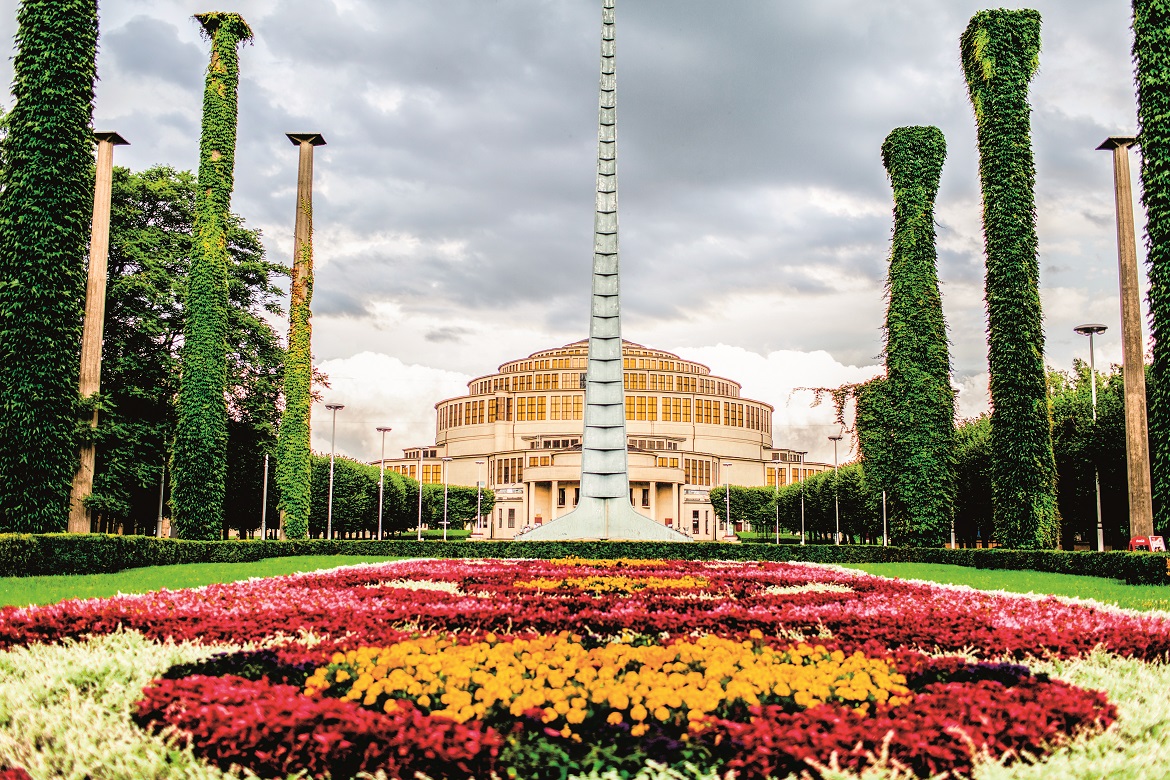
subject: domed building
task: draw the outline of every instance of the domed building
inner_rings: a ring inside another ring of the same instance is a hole
[[[496,373],[472,380],[465,395],[436,403],[436,443],[404,450],[404,458],[385,460],[385,468],[433,483],[442,483],[444,464],[449,484],[473,485],[480,481],[495,493],[495,508],[475,532],[489,538],[511,538],[525,527],[543,524],[575,508],[579,498],[587,341],[583,340],[503,364]],[[708,366],[627,341],[623,343],[625,397],[631,504],[649,517],[701,540],[724,537],[707,494],[714,485],[782,486],[832,467],[822,463],[802,463],[802,452],[773,446],[771,405],[740,396],[741,386],[733,380],[712,375]]]

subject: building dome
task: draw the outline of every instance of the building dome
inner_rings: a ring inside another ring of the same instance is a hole
[[[442,482],[442,458],[448,458],[446,480],[454,485],[482,482],[497,495],[493,517],[483,519],[482,535],[509,539],[526,526],[542,524],[571,510],[578,503],[585,374],[589,342],[582,340],[501,364],[496,373],[475,378],[468,385],[468,394],[437,402],[435,444],[404,449],[404,457],[386,461],[386,468],[431,482]],[[710,486],[726,483],[749,486],[784,485],[825,468],[824,464],[802,464],[799,451],[773,447],[772,422],[773,406],[741,396],[741,384],[712,374],[707,366],[667,352],[623,341],[624,379],[631,504],[649,517],[703,540],[723,536],[707,496]]]

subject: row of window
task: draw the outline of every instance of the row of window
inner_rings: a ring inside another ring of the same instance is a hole
[[[442,463],[438,464],[423,464],[422,469],[423,483],[437,484],[443,482],[442,467]],[[385,465],[385,470],[391,472],[398,473],[413,479],[417,479],[418,470],[416,465],[412,464]]]
[[[684,375],[624,372],[623,381],[625,390],[644,390],[687,393],[697,393],[739,398],[740,388],[733,383]],[[504,392],[524,392],[566,389],[584,389],[586,382],[586,374],[582,372],[568,373],[538,373],[501,376],[472,383],[469,387],[472,395],[482,395]]]
[[[424,449],[420,450],[404,450],[404,457],[410,459],[429,458],[433,458],[437,457],[437,449]]]
[[[502,373],[515,373],[546,370],[573,369],[578,368],[583,369],[587,368],[587,357],[565,357],[563,358],[556,358],[529,360],[503,366],[501,370]]]
[[[737,403],[707,399],[693,399],[683,398],[627,395],[625,399],[625,416],[628,421],[672,422],[691,423],[693,418],[695,423],[741,427],[770,433],[771,417],[763,408]],[[526,396],[451,403],[440,407],[438,415],[438,428],[444,430],[460,426],[501,421],[533,422],[549,420],[583,420],[583,397],[579,395],[566,396]]]
[[[628,445],[645,450],[678,450],[678,442],[661,439],[628,439]]]
[[[684,467],[685,481],[687,484],[711,486],[712,482],[712,473],[711,462],[707,460],[684,458]]]
[[[567,449],[576,446],[580,444],[580,438],[572,438],[568,439],[546,439],[542,441],[534,441],[530,442],[530,449]]]
[[[709,369],[701,365],[680,361],[649,358],[639,358],[625,357],[622,365],[626,369],[639,369],[663,371],[675,371],[683,373],[707,374]]]
[[[788,484],[788,469],[766,469],[766,485],[769,487],[782,487]],[[820,473],[823,469],[811,469],[791,468],[793,484],[809,477],[816,473]]]
[[[513,457],[511,458],[496,458],[489,461],[489,484],[510,484],[523,482],[523,457]]]

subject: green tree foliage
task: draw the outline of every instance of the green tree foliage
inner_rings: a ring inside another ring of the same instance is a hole
[[[86,502],[108,528],[121,526],[126,532],[153,533],[163,464],[175,434],[175,397],[178,391],[186,282],[191,262],[196,183],[194,175],[160,165],[137,174],[116,166],[113,177],[108,290],[102,366],[103,409],[98,428],[97,466],[94,491]],[[248,229],[234,214],[228,223],[226,237],[229,260],[228,373],[228,456],[231,467],[224,501],[227,524],[246,531],[259,525],[263,453],[272,449],[277,415],[275,399],[283,360],[279,340],[264,315],[280,316],[279,291],[273,280],[288,269],[267,262],[258,231]],[[270,488],[270,518],[275,522],[275,492]]]
[[[4,150],[6,163],[0,175],[0,361],[5,369],[0,374],[0,530],[38,532],[63,531],[67,524],[71,483],[77,467],[77,426],[82,306],[86,280],[86,248],[92,213],[94,180],[92,118],[98,26],[96,0],[23,0],[18,10],[13,92],[16,101],[7,119],[9,131]]]
[[[336,538],[376,538],[379,468],[339,455],[334,461],[334,483],[332,528]],[[385,536],[414,532],[418,523],[418,481],[387,470],[384,484],[383,529]],[[329,456],[312,454],[311,503],[308,530],[311,537],[325,537],[328,513]],[[447,515],[451,529],[464,528],[475,521],[477,491],[475,487],[447,485]],[[443,517],[443,484],[423,484],[423,524],[425,528],[441,530]],[[481,497],[483,515],[490,516],[494,503],[494,491],[483,489]]]
[[[831,543],[837,524],[837,507],[840,511],[840,529],[848,542],[879,543],[882,531],[881,504],[881,491],[868,482],[863,463],[852,463],[841,467],[836,474],[832,471],[826,471],[780,489],[777,499],[780,515],[780,528],[798,534],[801,526],[801,499],[803,494],[806,538],[811,542],[816,541]],[[766,523],[756,530],[763,530],[772,527]]]
[[[955,461],[955,528],[957,541],[969,547],[980,541],[985,544],[993,538],[992,483],[992,464],[994,460],[991,444],[991,422],[988,414],[964,421],[956,429]]]
[[[211,57],[205,84],[197,195],[194,222],[194,247],[187,289],[185,326],[174,454],[174,502],[176,529],[182,538],[216,539],[222,530],[227,464],[227,408],[228,262],[226,235],[233,186],[237,120],[238,45],[251,38],[251,30],[238,14],[210,13],[197,16],[211,42]]]
[[[1155,517],[1165,517],[1170,509],[1170,3],[1166,0],[1133,0],[1134,59],[1136,66],[1138,113],[1138,142],[1141,148],[1142,201],[1147,217],[1145,242],[1149,284],[1148,302],[1151,334],[1153,342],[1152,371],[1153,386],[1147,389],[1152,489]]]
[[[1097,373],[1097,421],[1093,421],[1089,365],[1077,359],[1071,372],[1049,371],[1054,429],[1054,447],[1058,472],[1058,496],[1061,524],[1061,547],[1072,550],[1075,544],[1087,545],[1096,550],[1096,499],[1094,468],[1099,475],[1105,544],[1125,550],[1130,536],[1124,407],[1124,381],[1121,371],[1115,367],[1109,374]]]
[[[962,61],[977,124],[986,258],[986,299],[989,321],[989,363],[992,406],[993,494],[996,539],[1003,545],[1022,548],[1053,547],[1058,537],[1051,424],[1046,395],[1034,193],[1035,174],[1031,147],[1028,84],[1037,67],[1040,44],[1040,15],[1034,10],[1000,10],[977,12],[961,37]]]
[[[933,206],[946,153],[944,134],[935,127],[901,127],[890,132],[882,146],[882,157],[894,192],[894,230],[887,287],[889,298],[885,327],[887,376],[881,390],[889,418],[878,434],[888,444],[881,449],[896,467],[881,469],[890,475],[876,484],[886,486],[899,520],[892,535],[898,544],[939,545],[948,538],[953,506],[954,393],[951,386],[946,327],[938,285]],[[863,399],[858,397],[859,420]],[[868,463],[866,473],[876,477]]]
[[[773,530],[775,525],[776,489],[769,487],[749,487],[730,485],[730,506],[732,522],[741,523],[755,530]],[[709,497],[716,516],[721,523],[726,521],[727,498],[724,486],[711,487]]]

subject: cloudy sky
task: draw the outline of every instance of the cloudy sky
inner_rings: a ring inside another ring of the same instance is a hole
[[[317,131],[328,139],[316,157],[314,353],[333,382],[325,397],[348,405],[338,418],[338,450],[367,460],[377,456],[376,425],[392,425],[388,451],[434,440],[433,404],[504,361],[582,338],[587,329],[595,154],[600,6],[599,0],[237,0],[216,7],[243,13],[257,36],[243,51],[235,209],[263,232],[271,255],[287,262],[291,250],[297,153],[282,133]],[[979,4],[970,0],[819,0],[813,3],[790,0],[618,0],[619,166],[625,338],[702,361],[776,407],[776,442],[831,459],[832,414],[799,388],[862,380],[878,372],[892,200],[878,150],[885,135],[896,126],[933,123],[944,131],[950,149],[938,199],[939,266],[961,414],[979,413],[987,404],[983,269],[975,130],[958,59],[958,37]],[[1044,18],[1042,63],[1031,90],[1048,363],[1066,369],[1088,346],[1070,329],[1097,320],[1111,328],[1099,341],[1099,363],[1121,359],[1111,158],[1093,149],[1108,135],[1133,132],[1135,123],[1128,0],[1038,0],[1009,7],[1038,7]],[[117,151],[116,161],[137,170],[158,163],[195,168],[207,47],[190,15],[210,8],[203,0],[105,0],[102,4],[95,127],[119,131],[133,144]],[[0,40],[12,41],[17,1],[0,0]],[[327,411],[315,411],[314,445],[328,450]],[[11,82],[11,57],[2,57],[0,79]]]

